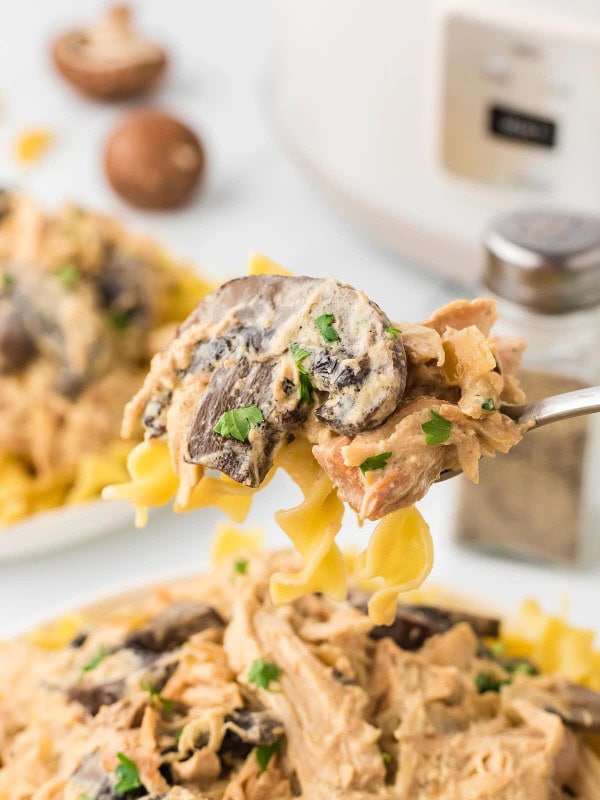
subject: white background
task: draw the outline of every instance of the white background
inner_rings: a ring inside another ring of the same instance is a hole
[[[460,291],[382,251],[337,214],[288,159],[271,132],[262,92],[268,23],[261,4],[238,0],[170,0],[145,0],[137,6],[142,27],[164,43],[173,57],[172,69],[161,89],[148,101],[177,113],[201,132],[208,152],[208,175],[202,193],[187,210],[171,214],[139,214],[120,203],[107,185],[102,172],[103,144],[116,122],[132,104],[103,105],[80,99],[55,73],[49,59],[49,43],[55,33],[92,18],[103,5],[95,2],[20,0],[3,4],[0,28],[0,181],[28,190],[52,208],[67,198],[119,216],[135,230],[158,236],[175,254],[188,258],[219,279],[244,271],[248,253],[258,249],[298,273],[334,275],[365,289],[395,320],[417,320]],[[194,572],[206,562],[211,533],[219,515],[211,510],[178,517],[164,511],[156,514],[143,532],[129,528],[51,556],[0,567],[0,636],[10,635],[39,620],[91,598],[173,574]],[[431,526],[436,546],[435,580],[513,609],[527,594],[539,597],[549,608],[557,609],[561,595],[570,596],[573,620],[597,625],[600,569],[596,560],[577,570],[551,569],[481,556],[452,545],[451,525],[456,485],[455,481],[434,488],[420,506]],[[47,158],[26,172],[16,166],[11,153],[13,140],[24,128],[37,125],[51,129],[57,138]],[[285,544],[272,519],[272,510],[295,503],[293,490],[282,478],[259,496],[248,524],[262,524],[272,545]],[[350,513],[344,541],[364,542],[368,527],[359,532]]]

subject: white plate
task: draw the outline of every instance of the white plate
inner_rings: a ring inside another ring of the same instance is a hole
[[[61,507],[38,513],[23,520],[0,529],[0,563],[14,562],[59,550],[72,545],[96,538],[116,529],[132,525],[135,512],[129,503],[118,501],[106,501],[101,499],[82,504]]]

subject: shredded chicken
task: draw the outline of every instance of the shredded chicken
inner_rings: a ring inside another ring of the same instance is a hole
[[[73,641],[46,649],[45,630],[0,647],[0,800],[39,800],[116,800],[121,796],[173,800],[401,800],[597,800],[600,787],[600,762],[579,731],[600,729],[600,697],[557,676],[537,676],[533,665],[521,662],[518,669],[486,649],[476,630],[495,628],[496,621],[471,614],[426,607],[398,608],[399,619],[419,626],[420,639],[402,634],[398,626],[374,628],[361,609],[364,596],[355,592],[355,606],[311,594],[286,607],[274,608],[267,590],[272,572],[290,565],[290,554],[249,555],[246,574],[235,573],[231,560],[205,578],[172,584],[79,614],[81,629]]]
[[[379,427],[352,437],[326,434],[313,425],[307,427],[309,437],[315,442],[313,455],[337,487],[339,496],[357,510],[361,518],[378,519],[399,508],[410,505],[423,497],[433,482],[446,470],[462,470],[469,479],[478,482],[480,458],[507,452],[520,441],[523,432],[515,422],[498,410],[502,404],[521,403],[524,399],[516,378],[524,345],[520,340],[490,339],[489,335],[496,318],[495,302],[490,299],[458,300],[440,309],[422,325],[399,323],[407,358],[407,393],[394,413]],[[436,443],[428,443],[423,427],[431,420],[433,411],[449,424],[446,438]],[[381,453],[390,453],[384,467],[363,473],[359,466],[366,460]]]

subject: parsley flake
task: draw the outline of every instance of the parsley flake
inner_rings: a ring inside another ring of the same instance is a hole
[[[149,694],[150,698],[150,702],[156,706],[167,714],[172,713],[174,705],[172,700],[163,697],[153,684],[154,683],[148,682],[144,687]]]
[[[120,763],[115,770],[115,774],[118,780],[113,790],[117,794],[122,794],[141,787],[142,785],[137,766],[134,761],[130,759],[122,752],[118,752],[117,757]]]
[[[481,404],[481,408],[486,411],[492,411],[496,410],[496,409],[493,398],[489,397]]]
[[[302,362],[310,355],[310,352],[301,347],[296,344],[292,343],[289,347],[298,370],[300,382],[300,403],[310,403],[312,399],[312,395],[313,387],[307,371]]]
[[[315,319],[315,324],[325,342],[335,342],[340,340],[339,336],[335,329],[332,326],[335,321],[335,316],[332,314],[323,314]]]
[[[502,686],[510,684],[512,680],[508,679],[498,678],[494,675],[490,673],[480,672],[475,676],[475,682],[477,689],[480,694],[488,692],[499,692]]]
[[[438,445],[443,443],[450,437],[451,429],[451,422],[431,409],[430,414],[430,420],[422,424],[421,427],[425,435],[427,445]]]
[[[2,272],[2,289],[7,291],[14,287],[15,283],[15,279],[13,275],[7,272]]]
[[[520,662],[514,663],[509,663],[505,665],[505,669],[512,674],[522,674],[526,675],[531,676],[536,674],[536,668],[531,664],[524,661]]]
[[[294,343],[290,343],[289,348],[291,353],[297,366],[300,366],[305,359],[310,355],[310,352],[301,347]]]
[[[236,574],[245,575],[247,572],[249,564],[248,560],[244,559],[239,559],[234,562],[233,570]]]
[[[396,339],[398,335],[399,335],[403,332],[399,329],[393,326],[387,327],[385,332],[393,339]]]
[[[93,799],[90,795],[85,793],[81,793],[79,796],[79,800],[93,800]]]
[[[115,330],[120,331],[126,330],[131,325],[131,319],[127,313],[119,309],[110,309],[107,314],[107,316],[109,323]]]
[[[388,766],[392,761],[392,757],[390,753],[386,751],[382,750],[381,751],[381,757],[384,764],[384,765]]]
[[[369,471],[373,471],[385,468],[387,462],[392,454],[390,450],[376,455],[369,457],[362,462],[359,467],[362,473],[364,474]]]
[[[54,273],[55,276],[67,290],[72,290],[77,287],[81,279],[81,275],[78,267],[74,264],[69,262],[62,265],[57,268]]]
[[[255,752],[260,772],[262,773],[266,771],[270,761],[274,754],[280,751],[280,742],[277,741],[270,745],[261,745],[255,748]]]
[[[283,671],[281,667],[274,663],[266,661],[259,657],[252,662],[248,675],[248,681],[261,688],[268,690],[270,683],[279,679]]]
[[[213,431],[225,438],[234,438],[241,442],[247,441],[250,429],[262,423],[264,419],[262,412],[256,405],[251,405],[246,407],[225,411],[214,426]]]
[[[82,668],[82,673],[85,673],[94,670],[105,658],[108,654],[108,650],[105,646],[101,645],[98,649],[96,653]]]

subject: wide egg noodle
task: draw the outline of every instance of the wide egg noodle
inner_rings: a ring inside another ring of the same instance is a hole
[[[311,592],[323,592],[339,601],[346,597],[348,572],[344,556],[335,541],[342,524],[344,508],[332,483],[313,458],[310,443],[302,436],[280,448],[266,482],[270,481],[276,469],[282,468],[298,486],[303,494],[303,501],[293,508],[276,512],[275,520],[291,540],[303,561],[302,569],[295,572],[273,574],[270,585],[273,601],[279,605]],[[419,586],[430,572],[433,561],[433,549],[429,528],[416,508],[410,507],[390,514],[377,524],[366,548],[356,559],[356,578],[374,586],[375,590],[369,605],[369,614],[377,624],[389,623],[393,617],[398,594]],[[127,465],[132,479],[129,483],[106,487],[103,497],[130,501],[136,508],[136,525],[146,525],[148,507],[165,505],[176,497],[180,482],[173,468],[169,447],[165,442],[154,440],[137,445],[130,454]],[[178,513],[211,506],[219,508],[235,522],[243,522],[249,512],[256,489],[240,485],[225,476],[215,477],[204,475],[192,492],[186,506],[175,506]]]
[[[275,520],[292,541],[303,560],[303,568],[298,572],[285,574],[276,573],[272,576],[270,585],[272,598],[277,603],[284,603],[311,592],[321,591],[339,600],[345,599],[347,592],[347,581],[344,557],[334,540],[341,527],[344,509],[331,482],[313,458],[310,444],[306,439],[296,438],[293,442],[280,450],[276,459],[276,465],[282,467],[297,484],[304,495],[304,501],[294,508],[276,512]]]
[[[379,522],[372,534],[366,549],[358,555],[356,565],[357,578],[367,581],[375,579],[382,585],[374,591],[369,603],[369,615],[376,624],[391,624],[395,616],[397,600],[400,593],[414,589],[421,585],[429,574],[433,565],[433,545],[429,527],[416,507],[409,506],[388,515]]]
[[[127,466],[131,479],[128,483],[107,486],[102,493],[104,499],[129,501],[136,509],[135,525],[142,528],[147,524],[148,507],[165,505],[174,498],[179,485],[179,481],[172,467],[168,445],[161,441],[143,441],[133,448],[127,460]]]

